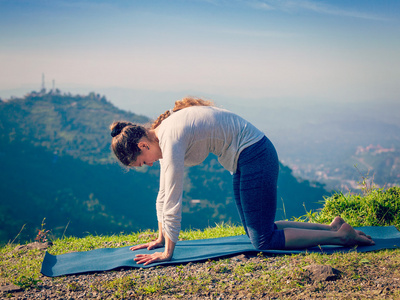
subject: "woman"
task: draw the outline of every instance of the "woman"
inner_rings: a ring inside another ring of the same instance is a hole
[[[146,265],[158,261],[170,260],[180,232],[184,167],[200,164],[210,153],[214,153],[223,167],[232,173],[235,198],[240,217],[247,235],[256,249],[297,249],[326,244],[337,245],[374,245],[372,239],[361,232],[355,230],[340,217],[335,218],[330,225],[285,221],[274,222],[276,207],[277,181],[279,168],[278,159],[274,146],[262,132],[240,117],[226,110],[214,107],[211,102],[196,98],[186,98],[175,102],[175,108],[160,115],[149,129],[126,121],[115,122],[111,125],[112,147],[115,155],[124,166],[131,167],[152,166],[155,161],[160,161],[160,186],[156,204],[159,233],[157,240],[141,245],[131,247],[131,251],[144,248],[151,249],[166,246],[164,251],[151,254],[136,254],[135,262]]]

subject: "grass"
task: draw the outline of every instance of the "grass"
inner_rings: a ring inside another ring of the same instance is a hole
[[[84,290],[108,297],[111,290],[113,298],[156,297],[167,295],[185,299],[187,295],[199,295],[210,297],[221,295],[251,296],[256,298],[263,296],[292,299],[301,299],[317,295],[335,298],[366,298],[375,293],[378,298],[400,298],[400,249],[361,253],[354,251],[344,254],[339,253],[328,255],[310,253],[269,257],[260,256],[241,263],[232,264],[229,258],[205,262],[195,273],[190,265],[174,266],[173,276],[164,268],[157,269],[156,275],[150,276],[152,270],[144,269],[134,270],[127,275],[111,280],[97,281],[86,287],[73,283],[68,283],[68,290]],[[400,187],[385,189],[372,188],[361,195],[336,193],[325,199],[325,205],[321,211],[308,213],[296,221],[330,223],[334,216],[340,215],[352,226],[373,226],[400,225]],[[10,282],[24,289],[39,289],[41,281],[40,268],[44,253],[40,250],[15,250],[16,244],[8,244],[0,249],[0,283]],[[157,233],[153,231],[144,231],[136,233],[107,236],[88,236],[84,238],[64,237],[53,241],[53,245],[48,251],[54,255],[77,251],[84,251],[107,247],[119,247],[148,242],[156,237]],[[179,237],[183,240],[192,240],[244,234],[243,227],[226,224],[220,224],[203,230],[184,230]],[[340,279],[334,282],[312,282],[303,267],[311,264],[319,264],[328,265],[341,271]],[[52,279],[56,282],[62,282],[63,277]]]
[[[326,198],[324,206],[320,212],[309,212],[304,216],[297,219],[297,221],[306,221],[318,223],[329,223],[334,217],[339,215],[348,223],[355,227],[366,226],[377,226],[400,225],[400,187],[393,187],[386,189],[378,189],[372,188],[366,191],[362,195],[349,193],[347,194],[339,193],[335,193],[330,197]]]

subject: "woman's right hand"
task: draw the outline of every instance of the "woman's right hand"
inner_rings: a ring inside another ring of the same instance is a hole
[[[129,249],[133,251],[140,249],[144,249],[147,248],[149,250],[156,249],[154,248],[159,248],[164,246],[164,241],[160,241],[158,238],[157,240],[153,241],[143,244],[134,246]]]

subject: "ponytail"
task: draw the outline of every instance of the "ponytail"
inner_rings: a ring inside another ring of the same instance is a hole
[[[200,98],[190,97],[186,97],[180,100],[176,101],[175,100],[175,105],[173,109],[172,110],[168,110],[164,113],[159,116],[153,123],[151,126],[151,130],[156,128],[160,125],[162,121],[169,117],[173,112],[176,112],[182,109],[193,106],[212,106],[214,105],[212,101],[210,101],[204,100]]]

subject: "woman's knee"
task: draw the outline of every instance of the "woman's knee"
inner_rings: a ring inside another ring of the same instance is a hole
[[[274,249],[276,250],[285,248],[285,239],[283,230],[274,230],[271,234],[267,235],[250,235],[250,240],[255,249],[260,250],[267,250]]]
[[[264,245],[266,244],[258,240],[251,240],[251,242],[254,248],[258,250],[269,250],[268,245]]]

